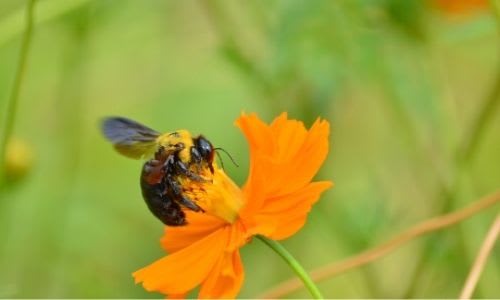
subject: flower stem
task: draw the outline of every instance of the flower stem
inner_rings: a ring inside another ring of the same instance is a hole
[[[281,244],[276,241],[272,240],[260,235],[255,236],[258,238],[271,248],[286,261],[286,262],[301,280],[309,291],[314,299],[323,299],[322,295],[318,288],[309,275],[299,263]]]
[[[485,211],[500,203],[500,190],[497,191],[484,197],[461,209],[454,212],[428,219],[409,228],[391,239],[372,248],[347,258],[338,262],[334,262],[314,270],[310,271],[311,277],[317,282],[332,278],[350,270],[364,266],[391,253],[411,241],[419,237],[442,230],[454,225]],[[302,284],[295,278],[283,282],[272,289],[255,298],[266,299],[273,299],[280,298],[300,288]]]
[[[5,160],[6,148],[9,140],[12,133],[13,129],[19,96],[24,77],[31,41],[33,25],[33,18],[35,2],[37,0],[29,0],[26,9],[25,30],[22,41],[17,72],[9,100],[7,103],[5,125],[2,139],[0,142],[0,182],[3,182],[5,167]]]

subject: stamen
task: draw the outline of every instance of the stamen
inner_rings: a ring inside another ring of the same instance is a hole
[[[224,172],[215,165],[213,175],[207,166],[204,166],[199,175],[210,180],[201,182],[186,178],[181,178],[180,183],[183,187],[184,195],[198,205],[207,213],[218,217],[232,223],[237,219],[238,213],[243,203],[243,195],[240,189]]]

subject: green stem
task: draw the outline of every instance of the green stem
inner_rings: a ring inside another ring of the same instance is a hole
[[[22,40],[17,72],[9,100],[7,103],[6,111],[4,132],[0,144],[0,183],[4,182],[3,181],[5,169],[5,158],[7,145],[12,133],[14,124],[18,101],[27,63],[27,59],[30,47],[33,27],[33,13],[36,0],[28,0],[27,9],[26,7],[25,31]]]
[[[308,274],[305,270],[299,263],[281,244],[276,241],[272,240],[260,235],[255,236],[258,238],[271,248],[286,261],[286,262],[301,280],[312,295],[314,299],[323,299],[323,297],[316,285]]]

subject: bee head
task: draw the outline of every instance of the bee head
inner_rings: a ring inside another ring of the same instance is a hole
[[[195,143],[195,147],[198,152],[200,155],[201,159],[205,161],[210,165],[211,165],[214,159],[214,149],[211,143],[204,137],[200,135],[199,137],[195,138],[194,143]]]
[[[193,139],[193,146],[191,149],[192,160],[200,165],[203,161],[206,162],[213,175],[214,170],[213,166],[213,162],[215,154],[218,156],[222,167],[224,169],[223,162],[218,151],[224,152],[237,167],[238,165],[227,151],[220,147],[214,148],[210,141],[201,135]]]

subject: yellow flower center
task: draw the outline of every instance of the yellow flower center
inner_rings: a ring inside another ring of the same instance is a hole
[[[239,211],[243,204],[243,194],[240,188],[226,175],[224,171],[218,168],[214,163],[214,171],[213,175],[207,166],[196,172],[206,180],[202,182],[193,180],[186,178],[180,180],[184,195],[198,205],[207,213],[220,218],[232,224],[237,219]]]

